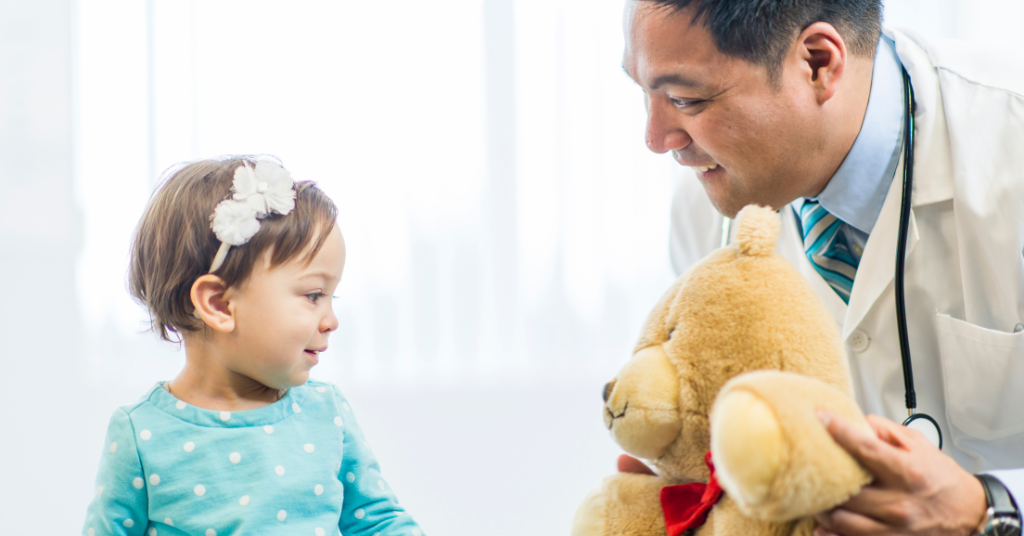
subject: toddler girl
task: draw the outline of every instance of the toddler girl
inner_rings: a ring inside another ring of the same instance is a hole
[[[287,171],[271,160],[240,157],[193,162],[176,172],[156,191],[137,227],[131,250],[129,284],[132,295],[149,309],[153,329],[165,340],[180,339],[186,354],[184,370],[171,381],[158,383],[136,402],[117,409],[111,418],[96,483],[96,494],[88,510],[83,532],[89,536],[120,534],[223,536],[244,534],[421,536],[421,530],[399,504],[385,481],[344,396],[331,384],[309,380],[309,372],[327,347],[329,334],[339,326],[330,300],[341,278],[345,257],[344,241],[336,225],[336,205],[312,182],[294,182]]]

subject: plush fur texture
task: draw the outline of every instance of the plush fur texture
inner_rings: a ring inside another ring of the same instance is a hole
[[[825,408],[862,426],[868,426],[853,400],[848,368],[838,330],[822,303],[800,274],[774,251],[781,221],[771,209],[749,206],[739,213],[734,244],[716,251],[682,275],[657,304],[645,324],[632,359],[605,389],[604,420],[613,437],[627,452],[647,459],[661,476],[619,474],[609,477],[582,502],[573,525],[573,536],[654,536],[666,534],[658,494],[662,486],[688,482],[707,482],[709,475],[703,456],[711,450],[719,481],[726,492],[696,536],[776,536],[807,535],[815,528],[811,515],[842,503],[870,480],[869,474],[832,441],[814,413]]]

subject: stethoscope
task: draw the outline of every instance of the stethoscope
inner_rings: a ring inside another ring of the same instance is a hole
[[[914,383],[907,324],[904,282],[906,248],[911,208],[912,185],[914,154],[914,127],[913,116],[915,109],[912,86],[905,67],[902,71],[904,94],[904,133],[903,148],[904,154],[903,181],[897,249],[895,277],[895,295],[898,332],[905,392],[905,402],[909,416],[902,424],[921,433],[935,446],[942,449],[942,435],[938,423],[929,415],[917,412],[916,393]],[[730,218],[724,218],[722,226],[722,247],[728,245],[731,223]]]

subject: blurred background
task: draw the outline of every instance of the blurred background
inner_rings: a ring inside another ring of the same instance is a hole
[[[668,158],[645,151],[642,93],[622,72],[621,0],[276,1],[232,0],[0,0],[0,444],[0,534],[75,534],[81,529],[110,412],[181,369],[183,354],[146,331],[146,313],[129,299],[124,284],[129,236],[163,170],[176,163],[225,153],[268,153],[278,156],[297,179],[315,179],[338,204],[349,256],[335,305],[341,324],[313,377],[337,383],[351,399],[392,487],[430,535],[567,534],[577,502],[613,468],[618,451],[601,424],[599,391],[629,355],[646,313],[673,279],[668,259],[668,215],[672,180],[691,180]],[[1024,46],[1024,4],[1018,0],[887,0],[885,22],[935,36],[993,42],[993,49]]]

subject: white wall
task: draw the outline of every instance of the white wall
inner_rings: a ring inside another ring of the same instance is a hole
[[[668,160],[647,153],[641,141],[643,113],[640,93],[621,72],[620,0],[484,0],[374,2],[195,0],[0,0],[0,294],[0,534],[76,533],[87,505],[106,420],[114,406],[132,401],[151,384],[174,375],[183,360],[173,347],[142,331],[144,316],[122,288],[128,237],[161,170],[180,160],[231,152],[277,153],[297,177],[317,179],[341,207],[340,224],[349,245],[349,261],[336,309],[344,322],[315,376],[341,384],[357,410],[392,485],[430,534],[565,534],[576,503],[613,466],[617,450],[600,424],[599,389],[626,358],[643,317],[670,281],[667,253]],[[886,22],[948,37],[993,40],[1020,49],[1024,8],[1016,0],[889,0]]]

